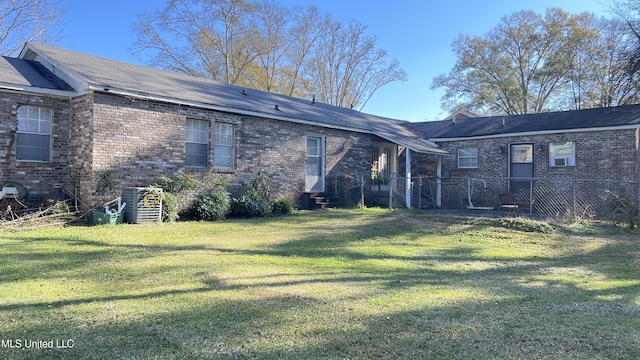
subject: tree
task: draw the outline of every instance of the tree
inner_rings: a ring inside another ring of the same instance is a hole
[[[597,23],[589,13],[570,15],[560,9],[551,8],[543,16],[530,11],[521,11],[502,18],[501,22],[483,37],[472,37],[460,35],[453,43],[453,50],[458,59],[452,71],[434,78],[432,88],[445,88],[443,103],[445,108],[454,109],[462,107],[472,111],[496,114],[520,114],[625,103],[636,95],[629,92],[630,81],[620,74],[620,54],[624,52],[624,41],[619,37],[618,27],[603,20]]]
[[[365,35],[366,26],[352,20],[348,27],[336,22],[330,24],[327,34],[320,41],[312,60],[310,77],[313,89],[317,90],[320,100],[333,105],[352,108],[359,104],[361,109],[377,89],[388,83],[399,80],[406,80],[406,75],[399,65],[397,61],[386,62],[386,52],[375,48],[375,38]]]
[[[376,90],[391,81],[404,80],[406,76],[396,61],[388,62],[386,51],[375,49],[375,38],[364,35],[365,26],[354,22],[347,28],[330,20],[329,16],[320,14],[315,7],[288,9],[268,0],[170,0],[161,12],[140,16],[136,26],[138,37],[133,51],[138,54],[151,53],[151,62],[156,66],[190,75],[204,77],[232,84],[297,96],[319,95],[317,100],[340,106],[364,105]]]
[[[446,91],[443,100],[446,107],[451,109],[462,106],[474,111],[502,114],[519,114],[534,113],[550,110],[548,101],[552,94],[567,85],[565,75],[574,56],[574,39],[572,30],[575,20],[560,9],[549,9],[544,17],[531,11],[521,11],[502,18],[499,24],[483,37],[472,37],[460,35],[453,43],[453,50],[458,59],[452,71],[447,75],[440,75],[433,79],[432,88],[444,87]]]
[[[57,0],[0,0],[0,54],[8,56],[15,55],[23,46],[26,42],[35,41],[45,43],[53,41],[59,34],[57,27],[59,26],[64,12]]]
[[[637,103],[640,99],[640,90],[639,77],[630,72],[629,59],[633,52],[633,37],[626,31],[624,22],[617,19],[597,18],[590,16],[582,17],[583,28],[590,33],[583,36],[583,41],[576,48],[576,55],[569,72],[573,108],[577,109],[614,106]]]

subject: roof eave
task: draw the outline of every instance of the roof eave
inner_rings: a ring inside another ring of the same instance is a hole
[[[496,134],[479,135],[475,136],[461,137],[429,138],[429,140],[437,143],[440,142],[461,141],[466,140],[475,140],[497,138],[513,137],[520,136],[541,135],[584,132],[602,131],[636,129],[640,128],[640,124],[632,124],[630,125],[625,125],[601,127],[577,128],[570,129],[550,130],[519,132]]]
[[[0,89],[7,91],[16,92],[37,94],[42,95],[46,95],[58,97],[70,98],[78,95],[78,93],[74,91],[54,89],[36,87],[4,83],[0,83]]]

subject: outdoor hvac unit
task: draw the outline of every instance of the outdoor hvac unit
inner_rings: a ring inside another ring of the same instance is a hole
[[[161,221],[162,211],[162,189],[158,188],[147,188],[135,187],[133,188],[124,188],[122,191],[122,201],[127,204],[124,209],[124,222],[131,223],[139,223],[156,222]]]

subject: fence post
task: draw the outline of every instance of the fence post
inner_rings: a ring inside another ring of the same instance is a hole
[[[361,183],[360,187],[361,203],[361,208],[364,208],[365,206],[364,189],[364,175],[361,174]]]
[[[533,205],[533,178],[530,179],[529,196],[529,214],[532,215]]]
[[[418,208],[419,210],[422,209],[421,203],[422,193],[422,175],[419,175],[418,180]]]
[[[395,179],[392,175],[389,180],[389,188],[388,203],[388,207],[390,211],[392,208],[392,200],[393,202],[392,193],[395,180],[394,182],[394,178]]]
[[[576,202],[576,181],[574,178],[572,181],[572,210],[573,214],[572,214],[575,219],[576,216],[577,205]]]

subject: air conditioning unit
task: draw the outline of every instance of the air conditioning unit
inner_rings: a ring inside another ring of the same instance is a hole
[[[567,157],[554,157],[550,158],[550,165],[553,166],[575,166],[575,158],[570,156],[565,156]]]
[[[133,187],[131,188],[124,188],[122,191],[122,201],[127,204],[124,209],[124,222],[137,224],[138,223],[158,222],[162,220],[162,188],[153,188]]]
[[[565,158],[555,158],[554,161],[554,166],[566,166],[567,159]]]

